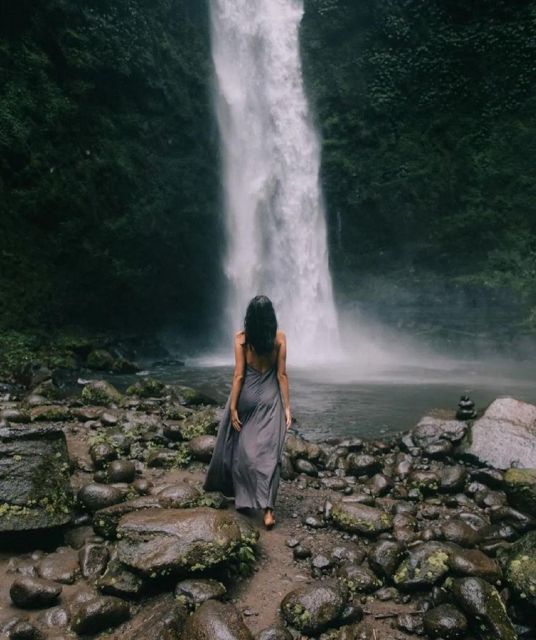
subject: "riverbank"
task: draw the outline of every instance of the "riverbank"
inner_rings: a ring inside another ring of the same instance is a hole
[[[374,440],[351,438],[312,443],[299,436],[299,424],[289,433],[283,460],[276,529],[263,531],[259,514],[238,514],[222,495],[202,492],[201,485],[214,443],[221,410],[208,396],[188,388],[143,378],[122,393],[104,381],[87,382],[78,395],[64,399],[52,376],[33,389],[11,388],[3,395],[0,461],[3,505],[0,511],[3,550],[0,559],[0,629],[6,638],[162,638],[201,639],[209,627],[238,640],[311,637],[327,639],[446,637],[514,639],[534,637],[535,472],[508,469],[512,464],[536,467],[535,406],[500,400],[475,421],[458,421],[450,412],[439,412],[421,421],[410,433]],[[37,538],[29,529],[43,525]],[[44,459],[49,446],[54,458]]]

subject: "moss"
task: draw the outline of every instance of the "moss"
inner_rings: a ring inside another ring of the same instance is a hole
[[[165,385],[159,381],[153,378],[145,378],[128,387],[126,391],[127,395],[134,395],[142,398],[155,397],[161,397],[163,394],[165,389]]]

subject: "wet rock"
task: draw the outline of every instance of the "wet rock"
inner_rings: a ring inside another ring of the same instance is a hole
[[[0,532],[7,532],[49,528],[64,525],[70,521],[72,516],[72,494],[70,486],[69,461],[65,436],[62,430],[53,426],[40,426],[14,425],[9,427],[0,427]]]
[[[129,570],[114,557],[108,565],[105,573],[97,581],[96,585],[100,592],[106,595],[116,596],[125,599],[134,599],[142,595],[145,590],[145,581],[138,575]]]
[[[427,634],[433,638],[441,638],[445,640],[455,640],[465,637],[468,625],[466,616],[457,608],[450,604],[443,604],[428,611],[424,614],[424,628]]]
[[[425,495],[433,494],[438,491],[439,485],[439,474],[434,471],[426,471],[412,471],[408,478],[408,484],[411,488],[416,490]]]
[[[216,600],[211,599],[202,604],[188,620],[184,630],[184,637],[190,640],[206,640],[209,638],[225,638],[225,640],[253,640],[253,635],[246,626],[236,608],[229,604],[224,604]]]
[[[492,488],[502,488],[504,481],[504,474],[497,469],[489,468],[482,468],[480,469],[476,469],[471,472],[471,479],[488,486]]]
[[[340,618],[347,603],[349,594],[347,589],[340,581],[326,580],[312,585],[303,586],[288,593],[281,602],[281,613],[289,625],[308,635],[315,635],[327,628],[334,625]]]
[[[355,437],[351,438],[345,439],[340,442],[338,446],[345,449],[351,453],[356,452],[362,450],[364,443],[362,439]]]
[[[421,635],[423,632],[423,618],[421,614],[414,614],[408,613],[406,614],[401,614],[397,616],[397,627],[402,630],[408,633]]]
[[[516,542],[505,552],[501,554],[505,560],[505,578],[516,596],[527,605],[536,611],[536,531],[532,531]]]
[[[210,435],[200,435],[202,436],[197,436],[191,439],[188,444],[190,452],[193,458],[200,461],[209,462],[212,456],[216,442],[216,436]]]
[[[78,558],[78,554],[75,550],[66,547],[60,549],[41,560],[37,568],[39,576],[45,579],[50,580],[64,584],[74,584],[80,572],[80,568]]]
[[[65,545],[78,550],[82,548],[88,541],[94,537],[94,529],[90,526],[80,526],[75,528],[70,529],[65,533],[64,540]]]
[[[327,478],[322,478],[321,481],[322,486],[333,491],[344,491],[348,485],[344,478],[340,477],[329,477]]]
[[[109,560],[109,551],[104,545],[93,543],[88,543],[79,550],[79,563],[82,576],[87,579],[92,579],[101,575],[105,570]]]
[[[307,460],[300,458],[294,459],[294,469],[299,473],[304,473],[309,476],[316,477],[318,474],[318,470],[314,464]]]
[[[123,459],[121,460],[115,460],[109,463],[107,470],[108,481],[112,483],[129,483],[134,480],[136,473],[135,465],[132,461]]]
[[[103,411],[100,418],[102,425],[106,427],[115,426],[119,423],[119,416],[116,412],[108,411]]]
[[[356,564],[362,563],[366,556],[364,549],[352,543],[335,546],[331,551],[331,558],[338,563],[347,561]]]
[[[460,441],[464,436],[466,431],[467,425],[463,422],[456,420],[446,420],[430,416],[424,416],[411,433],[411,437],[414,444],[419,447],[424,448],[441,440],[451,442],[451,443]]]
[[[113,634],[105,636],[110,640],[175,640],[185,636],[181,635],[188,616],[187,608],[181,603],[175,600],[169,593],[156,598],[147,605],[131,620],[117,628]],[[210,636],[213,640],[217,640],[217,636]]]
[[[71,612],[72,618],[71,625],[74,631],[81,635],[86,634],[96,634],[119,625],[130,617],[130,612],[129,605],[124,601],[115,597],[96,597],[90,600],[74,605]]]
[[[368,535],[374,535],[391,529],[393,525],[393,521],[392,516],[379,509],[355,502],[348,502],[343,500],[334,504],[332,514],[332,520],[336,527],[346,531]]]
[[[102,469],[106,467],[109,462],[114,460],[119,456],[116,450],[109,442],[99,442],[90,446],[89,453],[94,464],[97,469]]]
[[[54,582],[37,578],[20,576],[15,579],[10,588],[10,598],[14,605],[20,608],[26,609],[43,608],[52,606],[57,600],[62,591],[62,587]]]
[[[314,556],[311,560],[311,566],[315,575],[319,575],[323,572],[325,572],[333,566],[333,560],[322,554],[319,554]]]
[[[307,516],[304,520],[304,524],[309,527],[315,529],[317,529],[322,528],[326,526],[326,524],[324,520],[318,517],[311,515]]]
[[[15,621],[9,628],[7,637],[11,640],[45,640],[45,634],[32,623],[27,620],[20,619]]]
[[[99,420],[104,410],[102,407],[86,406],[76,407],[71,408],[72,416],[81,422],[86,422]]]
[[[177,451],[170,449],[164,449],[162,448],[151,453],[147,459],[147,468],[157,468],[170,469],[177,466]]]
[[[347,458],[348,467],[350,472],[356,476],[367,475],[371,476],[380,469],[380,465],[376,458],[368,454],[350,453]]]
[[[293,550],[293,555],[294,559],[299,560],[308,558],[313,554],[310,548],[299,543]]]
[[[415,587],[419,588],[432,586],[447,574],[449,570],[449,550],[447,545],[443,543],[431,542],[427,542],[411,549],[408,553],[407,557],[399,566],[393,577],[395,585],[402,588],[410,589]]]
[[[393,480],[389,477],[383,474],[375,474],[370,480],[367,485],[369,487],[370,491],[373,496],[383,496],[389,492],[393,488],[394,484]]]
[[[281,478],[284,480],[293,480],[296,475],[292,462],[291,458],[287,452],[283,451],[281,458]]]
[[[86,366],[91,369],[101,371],[111,371],[113,370],[115,358],[110,352],[104,349],[97,349],[90,352],[86,360]]]
[[[451,543],[444,543],[432,541],[423,543],[412,548],[407,553],[407,557],[399,566],[393,578],[395,585],[406,589],[426,587],[432,586],[449,573],[456,575],[474,575],[495,583],[502,575],[498,563],[479,550],[473,549],[466,549]]]
[[[376,576],[372,570],[365,566],[351,563],[344,563],[337,572],[340,579],[344,582],[351,592],[371,593],[382,587],[382,581]]]
[[[226,594],[227,590],[221,582],[213,579],[187,579],[178,583],[175,588],[175,597],[182,600],[187,604],[193,607],[197,607],[210,599],[220,599]]]
[[[135,383],[129,386],[126,391],[127,395],[134,395],[142,398],[161,397],[165,392],[165,385],[161,382],[153,378],[147,377],[139,380]]]
[[[68,611],[63,607],[57,606],[47,610],[42,617],[42,622],[48,627],[53,629],[66,628],[68,625],[70,620]]]
[[[530,469],[520,469],[512,468],[507,470],[504,476],[505,486],[509,501],[515,507],[528,514],[536,517],[536,468]]]
[[[460,465],[450,465],[442,468],[439,473],[439,489],[443,492],[455,492],[463,490],[467,477],[467,472],[465,468]]]
[[[494,401],[488,408],[482,417],[473,424],[466,439],[459,448],[460,454],[475,460],[482,465],[486,465],[499,469],[506,469],[516,466],[522,468],[536,468],[536,406],[519,401],[512,398],[501,398]]]
[[[153,487],[151,481],[145,478],[137,478],[132,484],[132,488],[141,496],[149,495]]]
[[[381,540],[370,548],[368,554],[368,560],[370,565],[375,572],[384,577],[389,577],[393,575],[399,563],[403,550],[403,546],[398,542],[387,540]]]
[[[84,387],[82,391],[82,399],[86,405],[108,406],[120,403],[123,397],[121,393],[109,382],[103,380],[89,381]]]
[[[439,528],[441,538],[448,542],[452,542],[464,547],[474,547],[481,539],[481,537],[475,529],[462,520],[456,518],[441,522]]]
[[[454,447],[450,441],[441,439],[436,442],[431,443],[423,448],[423,453],[426,457],[430,458],[439,459],[443,458],[452,454]]]
[[[483,579],[469,577],[453,581],[451,588],[452,594],[456,602],[464,611],[479,637],[483,640],[517,640],[517,635],[507,614],[505,606],[497,590]]]
[[[70,420],[72,416],[69,408],[61,405],[48,405],[42,406],[33,407],[30,413],[32,422],[61,422]]]
[[[262,630],[257,634],[255,636],[255,640],[293,640],[292,636],[288,630],[281,626],[275,625]]]
[[[143,510],[161,508],[163,503],[158,496],[141,496],[132,500],[110,506],[99,510],[94,514],[93,521],[93,527],[96,533],[107,539],[115,539],[118,524],[121,518],[129,513]]]
[[[180,573],[209,568],[229,561],[234,553],[245,543],[254,544],[258,535],[252,530],[247,534],[253,538],[244,542],[239,518],[230,512],[220,511],[204,508],[182,510],[178,509],[157,510],[152,509],[130,513],[120,520],[118,528],[120,539],[118,546],[118,559],[132,569],[146,575],[172,573]]]
[[[197,488],[191,485],[182,482],[181,484],[169,485],[162,487],[156,487],[154,490],[155,495],[158,496],[159,501],[167,508],[184,508],[196,505],[203,496],[202,492]]]
[[[293,460],[299,457],[306,459],[308,450],[308,443],[302,438],[298,435],[290,431],[287,435],[285,441],[285,451]]]
[[[29,423],[31,420],[31,416],[30,412],[20,408],[8,408],[10,409],[5,409],[0,412],[1,419],[9,423]]]
[[[94,512],[121,502],[125,496],[125,492],[118,488],[110,485],[97,483],[89,483],[81,488],[78,494],[78,499],[89,511]]]

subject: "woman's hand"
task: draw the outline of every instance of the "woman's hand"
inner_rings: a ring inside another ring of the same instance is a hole
[[[287,431],[290,428],[292,424],[292,417],[290,407],[289,407],[285,409],[285,417]]]
[[[233,428],[238,432],[242,431],[241,430],[242,423],[239,418],[237,409],[231,409],[230,413],[231,415],[231,423]]]

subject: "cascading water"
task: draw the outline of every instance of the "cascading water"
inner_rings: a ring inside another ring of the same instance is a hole
[[[320,144],[312,123],[303,83],[299,46],[299,29],[303,13],[303,0],[210,0],[212,24],[212,49],[216,78],[216,104],[222,144],[227,237],[225,271],[228,281],[227,330],[241,328],[245,309],[250,298],[259,293],[267,294],[274,302],[280,326],[288,334],[290,360],[301,363],[313,359],[337,359],[339,351],[338,326],[328,262],[327,238],[323,201],[319,180]]]

